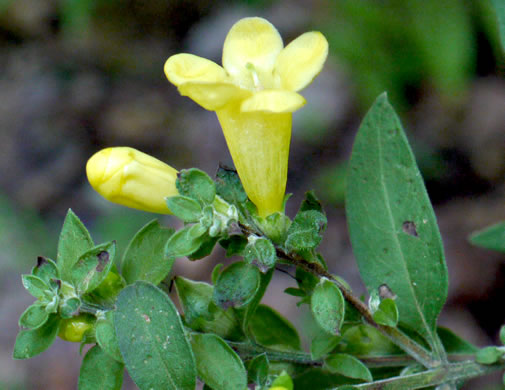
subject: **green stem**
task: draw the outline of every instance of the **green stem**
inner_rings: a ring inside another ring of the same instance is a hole
[[[382,325],[375,322],[372,314],[367,306],[358,298],[354,296],[352,292],[335,278],[318,263],[312,263],[307,261],[298,255],[285,253],[282,249],[277,248],[277,256],[288,261],[292,264],[300,267],[306,271],[311,273],[319,277],[325,277],[333,282],[338,286],[346,300],[358,310],[367,323],[379,330],[379,331],[405,352],[411,356],[419,363],[428,368],[433,368],[438,366],[442,363],[437,360],[433,359],[429,351],[414,341],[397,328]]]
[[[367,390],[400,390],[407,389],[411,390],[424,388],[432,386],[437,386],[441,384],[462,381],[488,374],[495,371],[504,369],[505,365],[481,365],[473,361],[465,361],[467,362],[445,364],[442,366],[419,373],[399,377],[395,377],[364,384],[357,385],[353,385],[353,388]]]
[[[91,314],[96,316],[97,314],[101,312],[105,312],[111,310],[111,309],[98,304],[85,301],[82,301],[78,312]]]

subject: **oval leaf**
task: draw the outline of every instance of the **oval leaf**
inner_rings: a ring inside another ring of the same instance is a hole
[[[166,199],[167,206],[173,214],[185,222],[197,222],[200,218],[202,214],[202,208],[199,203],[195,200],[191,198],[184,196],[174,196]]]
[[[98,389],[103,390],[120,390],[122,385],[124,366],[123,364],[113,359],[107,354],[97,345],[95,345],[86,353],[81,366],[78,384],[79,390],[94,390]]]
[[[119,346],[115,332],[113,320],[113,312],[108,311],[105,318],[97,321],[95,329],[95,333],[97,342],[104,352],[106,353],[111,357],[119,362],[124,362],[120,351]]]
[[[241,390],[247,388],[247,375],[243,363],[236,353],[218,336],[211,334],[196,334],[191,336],[191,343],[196,362],[198,376],[209,386],[215,390],[227,390],[234,389]]]
[[[13,359],[27,359],[35,356],[46,350],[53,342],[58,333],[60,320],[57,315],[51,315],[44,325],[34,330],[23,330],[18,333],[15,344],[13,354]]]
[[[128,284],[131,284],[138,280],[143,280],[157,285],[168,275],[174,262],[174,258],[166,258],[164,254],[165,246],[168,240],[174,233],[173,229],[162,228],[156,219],[147,224],[139,231],[135,235],[125,251],[122,261],[122,274]]]
[[[130,375],[140,389],[194,390],[196,383],[196,375],[194,359],[189,343],[185,336],[181,320],[174,305],[163,291],[148,283],[140,281],[123,289],[119,295],[116,304],[117,308],[114,314],[114,323],[120,350]]]
[[[334,283],[323,277],[316,286],[312,295],[311,302],[311,310],[318,324],[329,334],[336,335],[340,334],[340,330],[345,316],[345,300],[339,288]]]
[[[19,318],[19,326],[22,328],[32,329],[36,329],[40,327],[45,324],[48,319],[49,315],[44,306],[36,303],[28,307]]]
[[[225,268],[219,276],[214,290],[213,299],[216,304],[226,310],[227,308],[232,307],[238,308],[247,305],[254,297],[260,286],[260,273],[257,267],[241,262],[236,262]]]
[[[326,367],[331,371],[350,378],[359,379],[369,382],[373,380],[372,376],[368,368],[359,360],[352,355],[344,354],[333,354],[326,359],[325,362]]]
[[[272,348],[287,350],[300,350],[300,340],[297,331],[290,322],[273,309],[268,306],[260,304],[251,318],[249,324],[252,333],[257,343]]]
[[[366,116],[356,137],[351,157],[347,182],[346,209],[352,247],[364,282],[370,292],[377,290],[382,284],[387,284],[397,297],[396,302],[401,323],[423,335],[434,350],[438,350],[436,332],[436,320],[446,300],[448,280],[441,239],[434,213],[421,176],[397,115],[383,93],[377,100]]]
[[[212,203],[216,194],[216,188],[214,183],[210,177],[204,172],[196,168],[192,168],[187,170],[181,170],[178,174],[178,178],[176,182],[176,186],[180,194],[194,199],[200,202],[201,205],[207,205]]]

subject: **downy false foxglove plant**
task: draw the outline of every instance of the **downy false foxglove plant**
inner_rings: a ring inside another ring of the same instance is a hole
[[[284,214],[284,204],[292,113],[303,106],[306,100],[298,93],[320,72],[328,53],[328,43],[320,32],[305,33],[284,47],[278,31],[263,18],[246,18],[237,22],[227,35],[223,50],[223,66],[190,54],[175,54],[164,64],[167,77],[186,96],[217,115],[237,170],[220,167],[214,180],[197,168],[177,170],[153,157],[128,147],[107,148],[92,156],[85,167],[90,184],[102,197],[121,205],[160,214],[171,214],[185,223],[179,231],[160,226],[155,219],[137,232],[120,259],[114,241],[96,245],[78,217],[69,209],[58,242],[56,261],[40,256],[31,273],[22,276],[23,286],[37,299],[21,316],[13,356],[17,359],[30,358],[48,349],[58,334],[63,340],[91,345],[82,361],[78,389],[121,389],[125,368],[139,389],[194,390],[200,380],[206,389],[222,390],[365,389],[457,389],[462,381],[505,368],[505,347],[490,346],[480,350],[436,323],[447,296],[448,277],[438,226],[421,177],[400,122],[384,93],[379,97],[366,116],[357,134],[349,165],[346,207],[351,241],[361,275],[369,293],[368,304],[356,296],[344,280],[329,272],[323,256],[317,252],[328,220],[315,194],[309,190],[293,220]],[[261,301],[276,269],[292,273],[296,286],[284,290],[309,306],[316,334],[310,341],[310,352],[303,351],[297,329],[286,319]],[[209,283],[169,275],[176,258],[195,260],[207,257],[218,243],[228,256],[239,256],[243,259],[213,268]],[[505,223],[476,234],[471,240],[478,245],[505,250],[499,243],[505,232]],[[174,285],[181,313],[167,294]],[[505,327],[499,336],[505,344]]]

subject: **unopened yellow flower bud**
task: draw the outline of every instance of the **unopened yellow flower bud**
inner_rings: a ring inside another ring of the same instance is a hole
[[[111,147],[99,151],[89,159],[86,169],[88,179],[92,187],[101,195],[109,201],[129,207],[155,213],[166,214],[171,214],[165,202],[166,197],[178,195],[175,183],[177,178],[177,170],[151,156],[130,147]]]

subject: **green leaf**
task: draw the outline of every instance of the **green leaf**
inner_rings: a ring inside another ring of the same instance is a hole
[[[350,378],[359,379],[369,382],[373,380],[372,376],[368,368],[359,360],[352,355],[344,354],[333,354],[328,357],[325,361],[325,365],[330,371]]]
[[[42,256],[38,256],[37,260],[37,264],[32,270],[32,275],[36,276],[43,280],[46,284],[50,285],[55,282],[52,280],[59,279],[59,272],[56,264],[52,259],[46,258]]]
[[[305,297],[306,295],[306,294],[303,290],[296,288],[289,287],[284,290],[284,294],[285,293],[292,296],[299,297]]]
[[[321,358],[325,356],[333,350],[334,350],[343,337],[339,336],[331,336],[327,334],[323,333],[318,333],[312,341],[310,350],[312,358],[316,360]]]
[[[165,252],[165,258],[178,258],[191,255],[196,252],[205,241],[207,237],[205,228],[199,224],[188,226],[186,226],[172,235],[166,243]]]
[[[49,317],[49,313],[46,311],[45,306],[37,303],[35,303],[28,307],[21,315],[18,322],[20,327],[33,330],[39,328],[46,323]]]
[[[252,383],[256,384],[260,386],[265,386],[268,378],[269,366],[269,362],[266,353],[261,354],[256,356],[252,359],[247,362],[248,383]]]
[[[108,354],[112,358],[119,362],[123,363],[123,359],[120,351],[114,327],[114,323],[113,319],[114,313],[113,311],[108,311],[104,319],[99,319],[96,323],[95,329],[95,333],[97,342],[104,352]]]
[[[165,293],[151,284],[142,281],[138,281],[122,290],[118,297],[114,314],[114,324],[120,350],[130,375],[140,389],[194,390],[196,383],[196,375],[194,359],[189,343],[185,336],[183,327],[176,308]]]
[[[293,390],[294,386],[293,387],[293,382],[291,378],[287,373],[287,372],[283,371],[271,384],[271,388],[275,387],[279,387],[283,388],[287,390]]]
[[[342,333],[342,340],[337,349],[340,352],[360,356],[384,356],[401,354],[404,353],[387,338],[383,335],[375,328],[369,325],[363,324],[358,324],[345,329]]]
[[[237,339],[241,337],[241,332],[237,317],[232,307],[225,311],[215,305],[212,301],[214,287],[206,283],[193,281],[179,276],[175,279],[175,285],[180,302],[184,312],[185,323],[193,330],[214,333],[227,339]]]
[[[496,363],[501,359],[504,354],[504,352],[497,347],[489,346],[490,347],[485,347],[481,349],[476,353],[475,358],[476,362],[481,364],[488,365]]]
[[[269,306],[259,304],[249,322],[249,326],[256,342],[263,346],[281,350],[299,350],[301,349],[299,336],[297,330],[290,322]]]
[[[78,311],[80,307],[81,303],[80,299],[77,297],[71,297],[69,298],[64,300],[61,305],[60,308],[60,313],[59,313],[62,318],[70,318],[78,314]]]
[[[314,210],[300,211],[295,217],[288,230],[285,245],[289,251],[298,251],[306,249],[312,249],[318,246],[322,239],[322,234],[327,224],[327,220],[324,214]]]
[[[219,276],[213,294],[213,301],[225,310],[230,307],[234,307],[238,308],[247,305],[254,297],[260,286],[260,273],[257,267],[241,262],[236,262],[225,268]]]
[[[502,46],[502,48],[505,52],[505,3],[501,0],[492,0],[493,5],[495,10],[500,34],[500,39]]]
[[[43,352],[52,344],[58,333],[59,327],[59,317],[56,315],[50,315],[49,319],[39,328],[31,330],[21,330],[17,335],[13,353],[13,359],[27,359],[35,356]]]
[[[299,211],[305,211],[314,210],[323,213],[323,209],[321,204],[319,200],[316,196],[314,192],[312,190],[305,193],[305,198],[302,203]]]
[[[241,235],[233,235],[225,239],[220,240],[219,243],[226,251],[226,257],[230,257],[236,255],[241,255],[246,246],[247,246],[248,242],[247,238]]]
[[[62,279],[67,281],[71,281],[70,273],[73,266],[79,259],[83,253],[92,248],[94,244],[88,231],[77,216],[69,208],[59,238],[57,253],[57,264],[59,268]]]
[[[263,273],[274,267],[277,259],[276,250],[273,244],[269,239],[252,236],[249,236],[249,242],[246,247],[243,255],[244,259],[247,263],[256,265]]]
[[[462,339],[449,329],[442,327],[438,327],[437,330],[438,335],[447,353],[453,355],[462,354],[464,355],[473,354],[477,352],[479,349],[467,341]]]
[[[22,275],[22,283],[25,289],[34,297],[40,300],[46,301],[50,301],[54,293],[54,292],[43,280],[36,276],[32,275]]]
[[[501,222],[481,230],[473,233],[470,237],[470,242],[475,245],[484,248],[500,252],[505,253],[505,222]]]
[[[110,242],[98,245],[90,249],[81,255],[79,259],[73,266],[70,273],[72,283],[73,283],[79,293],[90,292],[100,285],[107,275],[114,263],[115,251],[115,241]]]
[[[395,327],[397,325],[399,317],[398,310],[396,304],[394,300],[390,298],[386,298],[381,301],[379,305],[377,310],[373,314],[373,319],[379,324],[391,327]]]
[[[81,366],[78,384],[79,390],[94,390],[98,389],[103,390],[120,390],[122,386],[124,366],[123,364],[113,359],[107,354],[97,345],[95,345],[86,353]]]
[[[220,166],[216,174],[216,188],[217,194],[223,198],[227,202],[237,205],[237,206],[241,204],[246,202],[248,198],[244,190],[240,180],[236,171],[232,169],[230,169]]]
[[[400,323],[423,335],[438,355],[442,354],[437,345],[436,321],[447,296],[447,272],[440,235],[433,210],[413,155],[398,118],[384,93],[376,101],[366,116],[357,135],[351,156],[346,199],[346,208],[351,242],[362,278],[370,293],[386,283],[397,297],[396,302],[399,313]]]
[[[188,170],[181,170],[178,174],[178,178],[176,182],[176,187],[181,195],[195,199],[203,206],[212,204],[216,194],[216,186],[210,177],[204,172],[195,168],[192,168]]]
[[[209,386],[215,390],[227,390],[231,389],[244,390],[247,388],[247,377],[245,368],[240,358],[224,340],[217,336],[212,334],[193,334],[191,337],[191,343],[196,362],[198,376]]]
[[[220,274],[225,264],[219,263],[217,264],[216,264],[212,271],[211,276],[211,280],[212,284],[216,284]]]
[[[208,256],[211,254],[219,238],[220,237],[211,237],[207,235],[204,235],[203,238],[202,242],[200,245],[199,249],[188,256],[189,260],[198,260]]]
[[[345,313],[345,300],[339,288],[334,283],[323,277],[319,283],[315,288],[311,300],[311,309],[315,319],[322,329],[332,335],[338,335],[344,319]]]
[[[174,196],[166,199],[167,206],[174,215],[180,219],[185,222],[198,222],[202,214],[202,208],[198,202],[192,198],[185,196]]]
[[[505,325],[502,325],[500,329],[499,336],[501,343],[505,345]]]
[[[174,258],[165,257],[164,251],[168,240],[174,233],[173,229],[162,228],[156,219],[147,224],[137,233],[129,244],[123,256],[121,270],[127,284],[131,284],[138,280],[143,280],[157,285],[168,275],[174,262]]]

